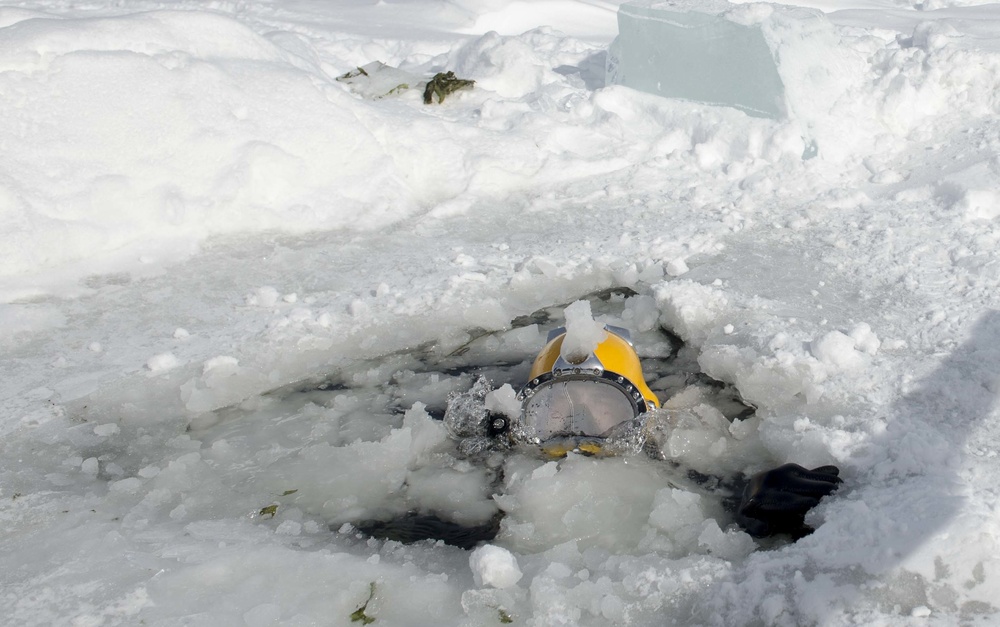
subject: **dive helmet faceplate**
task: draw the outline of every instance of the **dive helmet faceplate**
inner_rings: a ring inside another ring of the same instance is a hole
[[[533,363],[529,380],[517,396],[522,403],[521,425],[537,443],[557,436],[602,436],[619,424],[659,406],[658,400],[644,380],[639,359],[632,344],[629,331],[623,328],[605,325],[606,336],[591,354],[577,363],[570,363],[560,353],[567,329],[559,327],[550,332],[546,344]]]

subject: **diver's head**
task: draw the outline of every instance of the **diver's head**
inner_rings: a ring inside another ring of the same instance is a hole
[[[566,334],[566,328],[557,328],[550,332],[545,346],[534,361],[527,384],[519,391],[518,398],[522,402],[520,426],[524,438],[554,456],[561,456],[572,449],[592,454],[600,451],[600,444],[617,426],[659,406],[658,400],[644,380],[639,359],[626,329],[605,325],[605,336],[588,355],[564,355],[562,349]]]

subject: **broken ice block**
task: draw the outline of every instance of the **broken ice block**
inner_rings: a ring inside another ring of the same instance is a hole
[[[771,50],[758,26],[738,24],[726,18],[725,13],[734,6],[723,0],[639,0],[620,5],[618,13],[619,33],[608,52],[607,84],[618,84],[657,95],[737,108],[752,116],[778,119],[786,116],[784,88]]]

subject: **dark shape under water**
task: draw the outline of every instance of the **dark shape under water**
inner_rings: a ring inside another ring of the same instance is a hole
[[[492,540],[499,531],[503,512],[499,512],[488,521],[478,525],[465,526],[446,520],[434,515],[411,512],[403,516],[386,521],[363,521],[354,525],[361,533],[374,538],[397,541],[406,544],[426,539],[441,540],[446,544],[467,550],[471,549],[481,542]]]

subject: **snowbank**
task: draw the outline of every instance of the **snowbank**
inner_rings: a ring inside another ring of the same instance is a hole
[[[5,26],[1,56],[6,89],[18,97],[4,99],[6,161],[0,270],[3,277],[34,272],[129,247],[138,261],[145,261],[143,247],[165,238],[190,238],[197,241],[214,234],[278,229],[299,232],[319,228],[373,228],[407,215],[414,206],[378,141],[352,110],[350,98],[340,90],[319,80],[318,72],[232,18],[210,13],[161,11],[106,18],[80,19],[35,18]],[[381,199],[370,203],[373,182]]]

